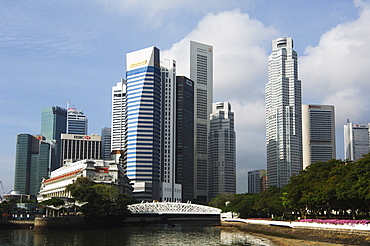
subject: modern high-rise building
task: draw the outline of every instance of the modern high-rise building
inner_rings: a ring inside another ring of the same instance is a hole
[[[111,158],[110,153],[111,155],[111,128],[105,127],[101,129],[102,144],[102,148],[101,146],[102,151],[101,154],[101,158],[104,160],[110,160]]]
[[[69,163],[74,162],[85,159],[101,159],[101,136],[94,134],[89,135],[71,134],[62,134],[61,137],[62,145],[61,156],[64,163]]]
[[[127,88],[126,100],[127,120],[127,149],[126,160],[124,165],[125,173],[129,178],[134,189],[133,193],[133,197],[138,200],[159,200],[160,160],[161,102],[161,84],[160,55],[159,50],[155,47],[148,48],[126,54]]]
[[[267,171],[262,169],[257,170],[249,171],[248,172],[248,193],[259,193],[266,190],[266,185]]]
[[[175,164],[176,162],[175,175],[175,182],[182,185],[182,202],[194,201],[194,85],[193,81],[184,76],[176,76],[176,145],[176,157]]]
[[[208,138],[210,126],[209,117],[212,112],[213,92],[213,48],[212,46],[192,41],[190,41],[190,78],[194,83],[194,164],[195,162],[194,171],[194,197],[198,203],[206,203],[208,199]]]
[[[209,193],[208,198],[209,200],[215,197],[219,194],[225,193],[236,194],[236,134],[234,128],[234,112],[231,111],[231,106],[229,102],[218,102],[213,104],[213,110],[210,119],[209,149],[208,170],[208,189]]]
[[[355,124],[347,120],[347,124],[344,127],[344,155],[346,160],[355,161],[359,160],[364,155],[370,153],[370,144],[369,140],[370,136],[370,123],[366,124]]]
[[[126,81],[122,78],[120,83],[118,81],[117,85],[112,87],[112,110],[111,143],[111,151],[116,150],[121,151],[125,149],[126,137],[126,109]]]
[[[78,110],[75,108],[68,108],[67,113],[67,128],[66,133],[69,134],[76,134],[87,135],[88,121],[88,120],[86,115],[84,115],[83,111]]]
[[[33,196],[37,196],[41,183],[42,179],[49,176],[52,162],[52,160],[54,157],[54,146],[53,141],[46,141],[44,137],[39,135],[35,136],[28,134],[18,134],[17,138],[16,155],[15,171],[14,182],[14,189],[22,194],[25,194]]]
[[[289,37],[284,38],[279,38],[272,41],[272,52],[268,60],[268,82],[266,86],[266,133],[267,155],[267,165],[268,187],[275,186],[279,188],[287,185],[292,174],[297,174],[303,169],[302,158],[302,130],[301,99],[301,82],[298,78],[298,67],[297,54],[293,49],[293,40]]]
[[[60,146],[61,140],[61,134],[66,133],[67,123],[67,110],[63,108],[56,106],[51,107],[42,109],[41,130],[41,135],[45,137],[45,140],[55,141],[55,153],[56,157],[53,162],[51,166],[51,171],[52,171],[61,166],[61,144]]]
[[[335,128],[335,121],[334,106],[330,105],[302,105],[302,138],[303,160],[303,169],[304,169],[311,164],[321,161],[322,162],[326,162],[332,159],[336,158]]]
[[[160,188],[159,201],[181,201],[181,185],[175,182],[176,158],[176,126],[177,122],[176,113],[176,61],[167,59],[161,61],[161,132],[160,140],[161,138],[160,169]]]

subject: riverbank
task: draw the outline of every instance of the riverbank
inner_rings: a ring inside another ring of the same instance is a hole
[[[230,222],[222,221],[221,225],[225,227],[233,227],[245,232],[256,235],[259,235],[268,239],[279,246],[290,246],[294,245],[305,246],[315,246],[354,245],[370,245],[370,232],[348,231],[334,231],[328,230],[295,228],[267,225],[236,222]]]

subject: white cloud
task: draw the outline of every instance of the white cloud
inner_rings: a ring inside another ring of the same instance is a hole
[[[300,58],[300,77],[302,81],[303,101],[306,103],[315,103],[330,104],[335,106],[336,111],[337,141],[342,144],[343,138],[343,127],[347,118],[356,123],[366,123],[370,122],[370,99],[369,95],[370,91],[370,51],[369,47],[370,39],[370,6],[368,3],[357,1],[357,4],[361,9],[358,19],[338,25],[322,35],[319,44],[314,47],[308,47],[305,52],[305,56]],[[343,158],[342,152],[343,146],[339,145],[336,151],[339,153],[338,158]]]
[[[201,20],[196,28],[180,41],[161,53],[162,58],[174,58],[177,62],[177,74],[189,75],[189,41],[192,40],[212,45],[214,49],[214,101],[227,101],[231,102],[235,117],[237,136],[237,167],[240,178],[245,178],[245,172],[252,169],[266,168],[265,159],[265,85],[267,81],[267,59],[270,48],[271,39],[279,37],[278,31],[271,27],[266,27],[260,22],[250,18],[248,14],[236,11],[226,11],[215,14],[209,14]],[[370,41],[370,8],[366,3],[358,2],[362,9],[358,19],[341,24],[323,34],[317,46],[307,48],[304,55],[300,57],[299,75],[302,82],[303,103],[312,103],[333,104],[336,108],[337,142],[342,143],[342,126],[347,118],[359,123],[369,123],[369,113],[370,97],[368,96],[370,85],[368,78],[370,77],[370,49],[366,48]],[[244,181],[239,180],[238,192],[243,192],[245,185]],[[339,146],[338,152],[342,152]],[[342,158],[341,154],[337,158]]]
[[[177,62],[177,75],[189,75],[189,45],[190,40],[208,44],[213,46],[214,54],[214,101],[229,101],[235,114],[235,126],[237,134],[237,165],[238,173],[243,172],[238,176],[245,179],[247,170],[266,168],[265,159],[265,103],[264,92],[267,79],[267,59],[266,48],[270,47],[271,39],[276,38],[277,32],[274,28],[264,26],[261,22],[250,18],[250,16],[237,10],[221,12],[217,14],[208,14],[204,19],[200,21],[197,27],[184,38],[169,49],[161,53],[161,58],[174,58]],[[238,192],[245,192],[245,181],[238,181],[239,185]]]

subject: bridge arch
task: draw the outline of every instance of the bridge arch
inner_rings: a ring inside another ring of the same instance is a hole
[[[129,211],[133,214],[181,214],[208,215],[218,215],[221,213],[221,209],[216,208],[203,205],[189,203],[171,202],[144,202],[136,204],[128,205],[127,207]]]

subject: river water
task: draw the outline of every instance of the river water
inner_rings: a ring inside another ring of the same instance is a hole
[[[177,224],[173,227],[163,224],[112,228],[96,229],[86,229],[82,228],[73,230],[47,230],[49,231],[26,229],[8,230],[0,229],[0,245],[22,245],[33,246],[61,245],[65,246],[96,245],[145,245],[143,246],[159,245],[257,245],[273,246],[274,244],[266,239],[228,228],[222,228],[209,225],[202,225],[195,222],[193,224],[185,223]]]

